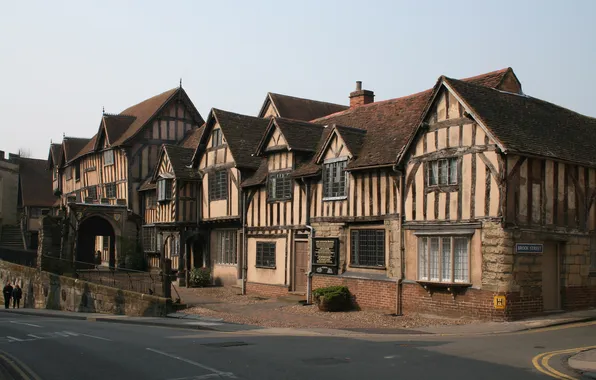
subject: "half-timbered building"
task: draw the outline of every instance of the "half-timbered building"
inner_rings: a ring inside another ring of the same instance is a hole
[[[100,250],[102,262],[114,266],[117,258],[122,259],[124,255],[119,255],[122,237],[137,240],[142,217],[142,208],[139,190],[141,184],[152,175],[162,144],[167,143],[177,144],[189,133],[203,124],[203,120],[181,85],[130,107],[118,114],[103,113],[97,134],[90,139],[70,138],[65,137],[62,144],[60,161],[52,163],[55,171],[57,166],[57,186],[62,195],[62,205],[67,208],[78,231],[78,240],[76,245],[77,259],[81,261],[93,261],[95,252]]]
[[[405,281],[402,296],[404,309],[450,312],[494,319],[510,319],[551,311],[593,307],[596,303],[596,249],[594,237],[596,214],[594,203],[596,191],[595,120],[547,102],[523,94],[519,82],[511,80],[506,88],[494,89],[441,76],[435,87],[421,123],[400,159],[398,166],[404,173],[405,217],[403,225],[405,241]],[[495,296],[502,297],[501,307],[495,308]]]

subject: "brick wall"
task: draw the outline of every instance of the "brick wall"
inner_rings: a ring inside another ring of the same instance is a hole
[[[581,286],[579,287],[567,287],[563,288],[562,293],[562,305],[563,309],[568,310],[573,310],[584,309],[596,306],[596,286]]]
[[[256,294],[269,297],[278,297],[288,295],[289,291],[288,286],[284,285],[265,284],[261,283],[251,282],[246,282],[246,290],[247,294]]]
[[[396,281],[387,281],[351,278],[334,276],[318,275],[313,275],[313,282],[312,286],[313,290],[322,287],[343,285],[348,287],[353,297],[353,301],[357,307],[375,309],[379,309],[394,313],[396,309]]]

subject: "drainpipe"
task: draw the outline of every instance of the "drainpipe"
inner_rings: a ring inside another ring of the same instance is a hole
[[[242,209],[242,266],[241,273],[242,271],[241,294],[246,296],[247,269],[247,246],[246,229],[247,197],[247,192],[241,189]]]
[[[405,186],[405,178],[404,173],[399,170],[395,164],[392,168],[395,173],[399,176],[399,186],[400,212],[399,218],[400,240],[400,246],[399,250],[400,254],[400,272],[398,280],[397,278],[396,291],[396,306],[395,315],[403,315],[403,302],[402,298],[403,290],[403,280],[405,277],[405,233],[403,227],[405,204],[405,196],[404,192]]]
[[[308,185],[302,177],[302,181],[305,187],[306,205],[306,216],[305,227],[310,231],[309,236],[308,270],[307,275],[307,293],[306,304],[312,304],[312,264],[313,240],[315,234],[315,230],[310,224],[310,189]]]

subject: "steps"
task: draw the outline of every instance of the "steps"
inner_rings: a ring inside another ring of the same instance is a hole
[[[19,249],[24,249],[22,237],[20,227],[18,226],[4,225],[1,230],[0,241],[0,246]]]

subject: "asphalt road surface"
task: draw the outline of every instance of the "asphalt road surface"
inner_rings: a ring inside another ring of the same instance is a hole
[[[224,333],[29,316],[0,312],[0,379],[73,379],[78,380],[111,379],[179,380],[224,379],[446,379],[549,379],[554,377],[550,369],[574,376],[565,365],[565,355],[548,355],[547,370],[543,372],[544,361],[532,361],[537,355],[554,351],[596,345],[596,322],[547,329],[539,331],[503,335],[467,337],[420,335],[404,335],[396,338],[381,334],[372,337],[294,336],[265,334],[259,330]]]

